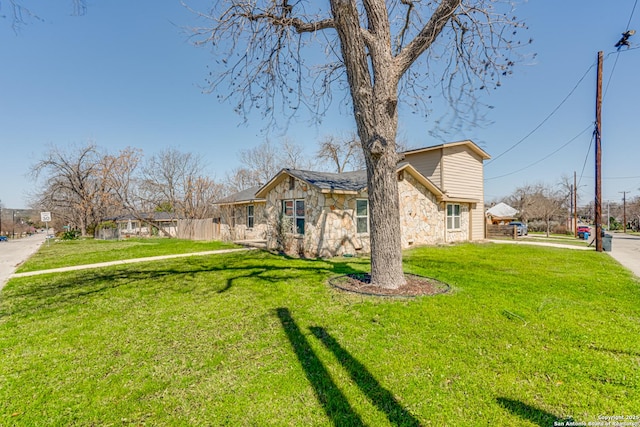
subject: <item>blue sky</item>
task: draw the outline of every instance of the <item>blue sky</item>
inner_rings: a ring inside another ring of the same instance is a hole
[[[215,95],[203,93],[208,68],[216,65],[209,51],[190,44],[182,28],[194,24],[196,18],[176,1],[90,1],[86,16],[71,16],[71,4],[41,0],[27,3],[44,21],[32,21],[15,34],[6,18],[0,21],[0,201],[5,208],[26,208],[28,194],[42,184],[32,181],[27,172],[51,145],[62,147],[90,141],[113,152],[129,146],[143,149],[146,156],[168,147],[200,155],[214,178],[222,179],[227,171],[239,165],[238,150],[254,147],[264,141],[265,122],[256,114],[246,126],[228,103],[220,103]],[[604,77],[606,92],[603,107],[603,199],[620,202],[624,190],[629,198],[640,194],[640,169],[637,165],[640,118],[638,114],[640,55],[640,33],[631,38],[632,49],[616,52],[614,45],[626,28],[640,30],[640,7],[632,13],[635,0],[596,1],[592,0],[564,0],[560,2],[533,1],[517,4],[516,15],[526,21],[533,42],[529,51],[538,55],[516,66],[514,75],[504,80],[501,88],[483,97],[482,101],[494,107],[488,113],[491,124],[450,134],[447,140],[473,139],[495,158],[484,167],[486,200],[500,199],[524,184],[558,183],[563,175],[580,177],[580,204],[593,200],[594,158],[591,135],[594,118],[597,51],[605,52]],[[321,137],[354,130],[353,119],[337,104],[318,126],[312,126],[304,113],[286,131],[286,137],[307,147],[310,155]],[[429,135],[434,123],[423,115],[404,112],[400,117],[399,136],[412,148],[445,143]],[[509,152],[501,155],[549,117],[541,127]],[[193,8],[204,8],[207,0],[193,0]],[[0,12],[7,13],[5,1]],[[573,89],[571,96],[555,111]],[[280,134],[269,136],[276,141]]]

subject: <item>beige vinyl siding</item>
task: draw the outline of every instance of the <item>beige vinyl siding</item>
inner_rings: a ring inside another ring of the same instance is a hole
[[[409,163],[421,174],[440,188],[442,188],[441,178],[441,158],[442,150],[439,149],[422,152],[418,152],[413,154],[407,154],[405,157],[405,161]]]
[[[441,186],[442,190],[446,192],[449,197],[456,197],[474,199],[481,201],[483,200],[483,163],[481,158],[475,153],[469,150],[464,146],[444,147],[442,166],[443,181]]]
[[[474,241],[483,240],[485,239],[485,226],[484,207],[484,203],[476,203],[471,210],[471,216],[470,220],[471,224],[470,236],[470,240]]]
[[[469,233],[469,239],[475,241],[484,239],[484,214],[483,169],[483,160],[478,154],[468,149],[464,146],[445,147],[444,149],[442,165],[443,183],[442,187],[449,197],[457,197],[477,200],[479,203],[471,204],[469,215],[470,228]]]
[[[469,224],[470,228],[469,233],[469,240],[480,240],[484,239],[484,225],[483,160],[478,154],[468,149],[464,146],[453,146],[444,148],[443,164],[442,168],[444,180],[443,187],[449,197],[457,197],[477,200],[479,203],[471,204],[469,214]]]

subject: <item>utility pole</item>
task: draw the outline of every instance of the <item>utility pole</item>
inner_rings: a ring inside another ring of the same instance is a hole
[[[628,191],[622,191],[618,192],[623,194],[623,232],[626,233],[627,226],[626,209],[626,193],[630,192]]]
[[[601,188],[601,118],[602,96],[602,83],[603,61],[603,51],[598,51],[597,72],[596,105],[596,118],[595,141],[595,228],[595,233],[596,251],[601,252],[603,251],[602,239],[601,235],[602,229],[601,216],[601,203],[602,199]]]
[[[573,224],[574,238],[577,238],[577,186],[576,175],[576,171],[574,171],[574,182],[573,186],[574,190],[573,195],[573,204],[574,208],[573,217]]]

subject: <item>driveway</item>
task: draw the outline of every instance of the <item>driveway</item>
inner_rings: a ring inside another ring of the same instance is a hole
[[[612,257],[625,267],[632,271],[637,277],[640,277],[640,236],[636,236],[624,233],[612,233],[612,248],[611,252],[608,252]]]
[[[12,240],[5,242],[0,242],[0,290],[5,284],[20,264],[21,264],[37,251],[45,240],[46,236],[45,233],[38,233],[25,238]]]

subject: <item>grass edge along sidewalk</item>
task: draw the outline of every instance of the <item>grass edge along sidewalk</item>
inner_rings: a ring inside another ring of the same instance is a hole
[[[52,273],[73,271],[106,267],[111,266],[128,264],[160,260],[165,260],[179,258],[198,256],[203,256],[254,250],[257,248],[235,248],[233,249],[224,249],[200,252],[181,254],[164,255],[148,257],[119,260],[97,263],[71,266],[17,273],[12,274],[8,279],[33,276]]]

